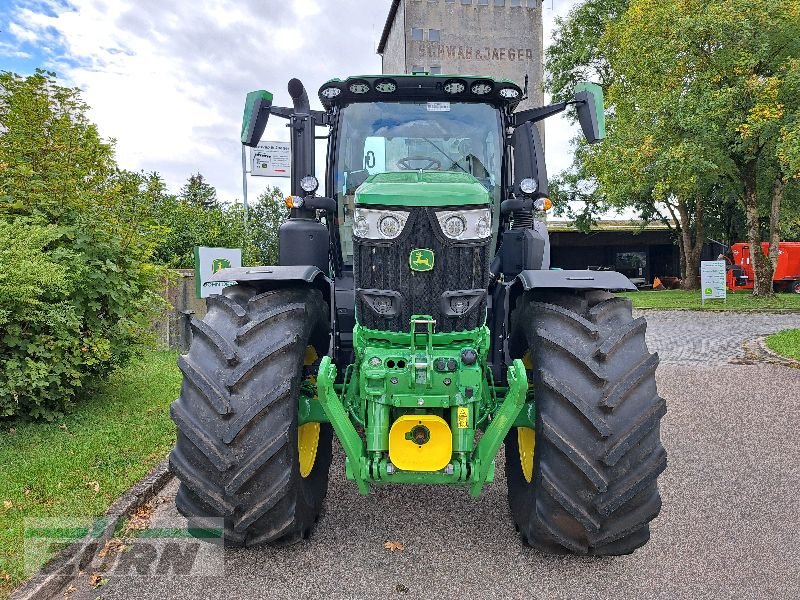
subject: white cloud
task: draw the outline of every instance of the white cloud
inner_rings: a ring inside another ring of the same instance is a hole
[[[553,176],[571,166],[573,154],[570,144],[571,139],[578,133],[579,127],[568,120],[563,113],[545,121],[546,162],[549,175]],[[578,0],[543,0],[543,31],[545,48],[550,45],[557,17],[565,17],[572,8],[579,4]]]
[[[294,0],[291,4],[294,11],[297,16],[302,18],[309,17],[319,14],[321,10],[320,2],[324,0],[317,1],[313,0]]]
[[[8,31],[17,41],[25,43],[25,42],[34,43],[37,41],[38,37],[35,32],[19,25],[19,24],[13,22],[9,24]]]
[[[116,138],[119,163],[128,168],[160,171],[172,189],[177,191],[191,172],[201,171],[225,198],[241,198],[241,160],[238,140],[244,95],[251,89],[265,88],[275,93],[275,104],[291,105],[285,85],[291,77],[298,77],[306,84],[313,106],[320,107],[315,92],[326,79],[358,73],[380,72],[380,59],[374,52],[391,0],[190,0],[167,2],[160,0],[71,0],[72,7],[65,7],[62,0],[20,0],[27,3],[15,12],[9,32],[20,42],[34,40],[51,60],[51,67],[69,84],[79,86],[103,135]],[[565,119],[552,118],[546,123],[547,161],[551,175],[567,167],[571,161],[569,141],[576,131]],[[577,0],[544,0],[545,40],[549,41],[555,15],[565,15]],[[271,119],[264,139],[287,140],[288,136],[283,119]],[[276,181],[250,177],[251,195]],[[325,143],[318,143],[318,164],[324,159]]]
[[[238,140],[244,96],[248,90],[266,88],[274,92],[276,104],[288,105],[287,81],[296,76],[305,82],[313,104],[318,105],[316,90],[326,79],[355,72],[379,72],[380,60],[374,53],[373,32],[382,26],[390,0],[365,3],[359,0],[323,1],[234,0],[166,2],[155,0],[73,0],[69,9],[56,0],[39,0],[15,11],[11,32],[18,42],[32,41],[63,49],[46,67],[54,69],[67,84],[79,86],[103,135],[116,138],[119,163],[128,168],[160,171],[173,191],[179,188],[192,171],[202,171],[227,199],[241,196],[240,146]],[[288,139],[283,121],[272,119],[266,136],[276,139]],[[251,179],[254,194],[271,182]],[[342,32],[342,15],[348,15],[346,31]],[[338,28],[335,38],[331,35],[334,22]]]

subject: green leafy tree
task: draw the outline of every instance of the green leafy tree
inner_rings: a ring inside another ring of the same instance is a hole
[[[284,202],[283,192],[278,187],[270,187],[257,197],[257,201],[250,207],[248,239],[253,259],[257,264],[268,265],[278,264],[278,233],[280,225],[288,218],[289,211]]]
[[[694,288],[697,284],[698,261],[704,240],[704,201],[688,200],[664,193],[653,194],[658,171],[652,168],[640,169],[640,174],[647,174],[649,180],[631,179],[626,169],[630,154],[629,141],[622,138],[622,132],[615,129],[615,119],[619,114],[612,101],[608,107],[609,138],[600,146],[585,146],[579,136],[572,141],[575,151],[572,167],[554,177],[550,193],[556,203],[557,211],[573,219],[578,229],[588,232],[601,214],[616,210],[634,208],[643,225],[654,220],[663,223],[672,231],[680,250],[681,275],[685,286]],[[608,92],[616,78],[614,66],[608,58],[605,41],[607,29],[622,18],[629,6],[629,0],[587,0],[572,10],[566,18],[557,19],[553,45],[548,49],[546,60],[547,88],[556,100],[567,100],[573,96],[575,83],[588,80],[597,82]]]
[[[633,0],[623,17],[608,27],[602,43],[616,76],[608,91],[614,110],[615,149],[599,151],[594,168],[609,185],[623,179],[642,189],[651,189],[654,200],[694,207],[694,219],[702,225],[704,205],[716,190],[724,198],[733,192],[740,199],[746,215],[749,244],[760,249],[762,240],[761,217],[766,214],[769,224],[770,258],[754,251],[755,295],[769,295],[772,291],[772,274],[777,260],[781,203],[789,185],[796,180],[796,132],[800,108],[800,5],[773,0]],[[695,246],[687,249],[687,261],[693,261]],[[688,245],[685,231],[682,244]]]
[[[190,176],[180,191],[179,196],[183,201],[193,206],[199,207],[205,210],[210,210],[219,207],[216,189],[205,181],[204,177],[201,173],[197,173]]]
[[[0,416],[23,414],[49,419],[66,409],[115,368],[125,363],[148,339],[152,318],[161,305],[158,293],[161,272],[149,262],[158,234],[152,218],[146,176],[117,169],[112,143],[104,142],[86,116],[87,108],[77,90],[59,86],[52,74],[40,71],[28,77],[0,72],[0,265],[0,387]]]
[[[764,232],[771,242],[770,261],[757,252],[754,258],[758,274],[755,294],[769,293],[780,231],[793,221],[781,215],[782,198],[793,193],[798,165],[800,132],[797,116],[797,5],[776,0],[657,1],[587,0],[557,25],[556,42],[548,51],[549,89],[558,100],[571,96],[574,83],[589,77],[607,88],[609,137],[601,146],[579,146],[573,166],[554,180],[553,191],[558,207],[584,228],[590,227],[598,214],[611,208],[635,208],[644,220],[658,219],[674,230],[680,250],[684,287],[696,288],[700,253],[707,234],[719,235],[724,229],[732,239],[741,233],[745,214],[748,241],[757,248]]]
[[[280,189],[270,188],[260,195],[250,208],[246,225],[242,205],[235,203],[223,204],[207,209],[199,205],[187,202],[183,198],[161,193],[157,201],[152,203],[154,220],[162,234],[162,239],[155,251],[154,260],[160,264],[173,268],[194,268],[194,247],[199,246],[242,248],[244,265],[277,264],[278,228],[288,215]],[[153,183],[154,188],[163,189],[160,185]]]
[[[600,47],[600,42],[609,24],[618,20],[626,12],[630,0],[586,0],[570,11],[566,17],[558,17],[555,21],[553,40],[546,53],[545,62],[545,86],[555,101],[570,100],[574,95],[575,85],[580,82],[591,81],[598,83],[605,89],[612,83],[614,76],[613,70]]]

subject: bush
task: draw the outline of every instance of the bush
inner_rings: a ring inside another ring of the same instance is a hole
[[[148,338],[151,319],[161,300],[154,290],[158,272],[151,266],[141,263],[121,246],[120,239],[101,230],[91,231],[35,225],[21,221],[12,223],[0,222],[0,297],[0,417],[23,415],[50,420],[71,408],[80,396],[90,392],[105,376],[128,361]]]
[[[81,364],[105,357],[105,349],[97,348],[92,340],[81,340],[81,319],[74,305],[68,299],[74,291],[74,272],[63,268],[62,263],[72,263],[76,255],[67,251],[49,254],[44,250],[60,236],[56,227],[24,226],[0,222],[0,264],[5,266],[0,271],[0,357],[0,416],[10,416],[22,413],[37,417],[49,417],[54,409],[62,410],[71,404],[82,381]]]
[[[133,355],[148,341],[150,322],[163,303],[158,293],[161,271],[150,262],[160,232],[151,218],[152,178],[118,169],[113,158],[113,146],[102,141],[96,129],[85,117],[86,108],[76,91],[57,86],[51,74],[39,72],[27,78],[0,72],[0,417],[23,415],[52,420]]]

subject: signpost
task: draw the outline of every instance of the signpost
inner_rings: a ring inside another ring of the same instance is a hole
[[[277,177],[290,177],[291,157],[290,142],[260,141],[256,147],[251,149],[251,176]]]
[[[701,267],[700,271],[701,277],[701,304],[704,305],[706,299],[722,299],[725,303],[727,302],[726,275],[726,263],[723,259],[718,261],[701,261]]]
[[[196,294],[198,298],[206,298],[211,295],[221,293],[224,288],[235,284],[235,282],[209,282],[210,277],[222,268],[241,267],[241,249],[205,247],[195,247],[195,262]]]
[[[291,159],[291,148],[289,142],[267,141],[260,141],[255,148],[250,149],[250,168],[248,172],[246,147],[243,143],[241,147],[244,220],[247,225],[249,208],[248,201],[247,175],[267,177],[290,177]]]

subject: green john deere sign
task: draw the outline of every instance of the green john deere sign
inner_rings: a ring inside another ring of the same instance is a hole
[[[234,267],[241,267],[241,249],[237,249],[206,247],[195,247],[195,266],[196,294],[198,298],[206,298],[213,294],[220,294],[224,288],[236,282],[209,281],[211,277],[221,270]]]
[[[411,251],[409,262],[411,270],[416,271],[429,271],[433,270],[435,257],[433,251],[428,249],[415,249]]]

